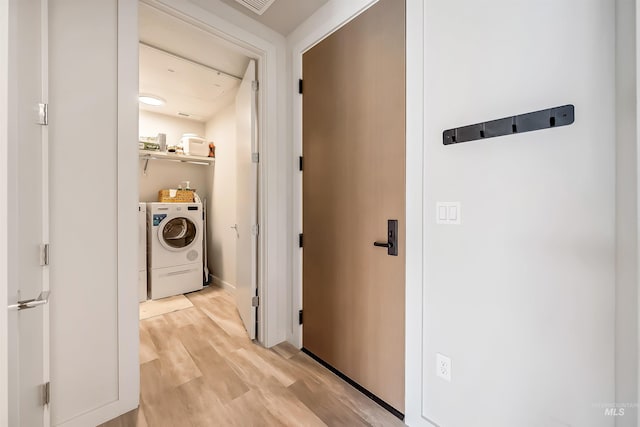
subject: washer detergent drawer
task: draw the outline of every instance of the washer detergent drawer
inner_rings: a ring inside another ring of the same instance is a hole
[[[167,297],[203,289],[203,272],[201,263],[196,263],[172,267],[160,268],[150,270],[149,279],[150,298],[154,300]]]

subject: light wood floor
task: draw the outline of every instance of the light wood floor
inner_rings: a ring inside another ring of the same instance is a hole
[[[405,426],[402,422],[287,342],[270,349],[265,349],[251,341],[242,325],[232,296],[220,288],[210,287],[187,296],[195,306],[140,321],[141,404],[139,409],[102,425],[101,427],[278,426]]]

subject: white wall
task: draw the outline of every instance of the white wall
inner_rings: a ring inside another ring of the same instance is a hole
[[[634,0],[616,0],[616,146],[616,181],[617,185],[616,198],[617,275],[616,280],[616,402],[621,405],[638,403],[638,396],[638,303],[638,176],[637,161],[638,157],[637,108],[637,82],[636,5]],[[632,404],[624,408],[625,414],[617,419],[617,427],[636,427],[638,422],[638,408]]]
[[[159,133],[165,133],[167,145],[177,145],[184,133],[194,133],[204,138],[205,124],[199,121],[157,113],[140,109],[139,112],[139,136],[151,136],[155,137]]]
[[[49,3],[50,118],[49,122],[50,160],[51,260],[51,408],[52,424],[68,427],[97,425],[137,406],[139,395],[137,280],[137,180],[136,175],[137,101],[137,3],[129,0],[93,0],[86,2],[58,1]]]
[[[541,2],[494,0],[487,2],[430,0],[424,3],[425,55],[425,261],[423,337],[424,346],[423,415],[441,426],[531,426],[550,425],[611,426],[614,422],[599,405],[614,401],[615,218],[614,9],[612,2],[604,0],[545,1]],[[575,104],[576,120],[571,126],[445,147],[442,143],[442,130],[569,103]],[[436,201],[461,201],[462,226],[436,226]],[[438,351],[453,359],[452,382],[448,384],[435,376],[435,356]]]
[[[423,227],[422,244],[406,243],[417,254],[424,248],[424,273],[412,254],[407,260],[407,421],[408,425],[475,426],[612,426],[615,418],[605,417],[602,405],[614,401],[615,220],[614,5],[606,0],[542,2],[495,0],[480,3],[469,0],[446,2],[408,0],[407,69],[407,172],[408,240]],[[442,130],[569,103],[576,106],[576,121],[572,126],[446,147],[442,145]],[[292,82],[300,76],[299,53],[369,2],[332,0],[289,36]],[[461,201],[463,223],[459,226],[435,225],[435,201]],[[448,384],[435,376],[436,351],[452,357],[452,382]],[[292,83],[293,140],[299,139],[299,104]],[[424,217],[416,219],[413,211],[421,211],[422,197],[416,179],[424,184]],[[424,157],[418,171],[415,158],[424,148]],[[415,121],[414,112],[424,109],[422,120]],[[292,304],[297,303],[294,286]]]
[[[51,302],[51,349],[52,425],[58,425],[77,417],[89,407],[101,406],[118,399],[118,377],[113,375],[118,369],[117,346],[117,235],[117,161],[115,144],[117,132],[117,3],[109,0],[96,10],[96,4],[72,8],[61,3],[51,5],[50,75],[51,85],[50,142],[55,148],[50,154],[51,174],[51,245],[54,249],[51,264],[51,288],[55,290]],[[79,323],[73,306],[92,307],[93,315]],[[92,207],[90,216],[84,209],[68,209],[77,203]],[[89,9],[101,18],[87,21]],[[100,368],[86,358],[86,354],[93,354]],[[68,196],[70,188],[81,197],[76,200]],[[100,117],[99,123],[85,118],[90,114]],[[93,36],[87,33],[88,26],[93,26]],[[69,13],[78,20],[73,26]],[[87,55],[95,59],[88,62]],[[88,384],[101,384],[97,388]]]
[[[158,202],[158,191],[162,189],[175,188],[183,181],[190,181],[190,187],[196,189],[201,198],[207,197],[211,190],[208,180],[208,166],[162,160],[149,160],[146,176],[144,172],[145,160],[139,160],[139,201],[144,202]],[[205,124],[201,122],[144,111],[140,109],[139,120],[139,135],[144,136],[155,136],[159,133],[165,133],[167,137],[167,145],[176,145],[183,133],[195,133],[204,137],[205,133]]]
[[[237,238],[236,231],[231,228],[236,222],[236,131],[235,102],[220,110],[211,120],[206,123],[206,137],[208,141],[213,141],[216,147],[216,157],[215,166],[211,168],[209,182],[213,189],[208,201],[208,214],[209,222],[208,237],[209,241],[208,248],[209,270],[214,276],[214,281],[230,290],[234,289],[236,282],[236,246]]]

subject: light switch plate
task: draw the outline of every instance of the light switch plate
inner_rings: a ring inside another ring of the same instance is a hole
[[[461,224],[461,206],[460,202],[436,202],[436,218],[437,224],[453,225],[457,225]]]

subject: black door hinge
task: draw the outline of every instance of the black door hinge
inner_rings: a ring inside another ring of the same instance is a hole
[[[299,235],[299,247],[302,248],[303,248],[303,235],[301,232]]]
[[[300,156],[299,159],[299,170],[302,171],[303,171],[303,156]]]
[[[302,325],[303,323],[303,310],[301,310],[303,309],[299,310],[299,324]]]
[[[298,90],[299,88],[299,94],[303,94],[303,80],[301,79],[299,79],[299,85]]]

